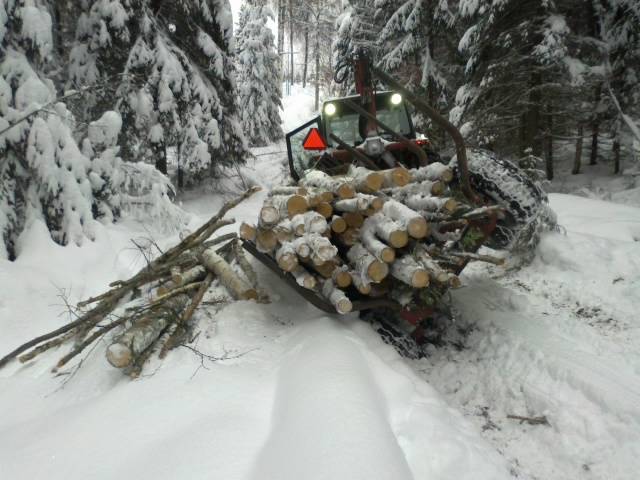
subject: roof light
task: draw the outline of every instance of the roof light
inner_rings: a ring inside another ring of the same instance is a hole
[[[331,103],[329,103],[325,105],[324,109],[324,113],[329,116],[331,116],[335,114],[336,112],[336,108],[335,104]]]
[[[394,93],[391,97],[391,103],[394,105],[399,105],[402,101],[402,96],[398,93]]]

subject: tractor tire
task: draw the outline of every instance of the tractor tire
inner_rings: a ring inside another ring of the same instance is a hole
[[[507,210],[504,218],[499,220],[496,229],[486,245],[491,248],[513,250],[529,250],[537,244],[540,232],[544,229],[553,228],[556,223],[555,213],[549,208],[547,195],[539,184],[513,163],[498,157],[492,152],[480,149],[467,149],[470,180],[471,187],[490,203],[503,206]],[[450,164],[454,169],[457,178],[459,174],[456,157],[452,157]]]

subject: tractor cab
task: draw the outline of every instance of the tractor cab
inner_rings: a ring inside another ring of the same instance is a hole
[[[291,176],[296,180],[302,177],[305,170],[313,168],[322,170],[333,175],[345,173],[352,164],[362,165],[374,170],[394,167],[400,164],[410,167],[425,165],[425,158],[437,156],[426,138],[417,138],[416,133],[407,104],[400,93],[390,91],[376,92],[373,96],[374,101],[364,101],[360,95],[330,99],[323,103],[320,115],[285,135]]]

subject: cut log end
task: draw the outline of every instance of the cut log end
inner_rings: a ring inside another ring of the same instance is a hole
[[[276,224],[280,219],[278,211],[274,206],[270,205],[266,205],[262,207],[259,216],[260,224],[266,226],[272,226]]]
[[[408,243],[408,235],[406,231],[396,230],[398,231],[391,232],[389,236],[389,242],[393,248],[401,248],[405,247]]]
[[[346,297],[337,301],[334,306],[339,314],[346,314],[351,312],[353,308],[352,302],[347,298]]]
[[[429,232],[429,228],[427,223],[424,218],[413,218],[408,222],[407,227],[408,232],[411,237],[417,239],[421,239],[427,236]]]
[[[429,285],[429,277],[428,273],[424,270],[416,270],[412,276],[412,286],[415,288],[423,288]]]
[[[367,273],[369,277],[372,281],[376,282],[380,282],[387,276],[389,272],[389,268],[387,264],[376,260],[372,262],[367,269]]]
[[[315,210],[319,213],[325,218],[329,218],[332,216],[333,212],[333,208],[330,203],[326,202],[322,202],[318,203],[315,208]]]
[[[342,233],[346,231],[347,227],[346,221],[341,217],[335,215],[331,223],[331,228],[333,232],[338,233]]]
[[[109,346],[106,351],[106,356],[109,363],[113,366],[117,368],[122,368],[126,367],[131,364],[133,360],[133,356],[131,350],[124,345],[118,343],[114,343]]]
[[[340,199],[349,199],[355,197],[356,193],[356,192],[355,188],[351,185],[347,183],[342,183],[337,189],[336,193]]]
[[[309,206],[306,198],[300,195],[291,195],[287,201],[287,211],[289,216],[292,217],[298,214],[304,213],[308,210]]]
[[[257,232],[256,227],[243,222],[239,228],[239,235],[242,239],[250,241],[255,241]]]
[[[394,185],[401,187],[406,185],[411,182],[412,176],[410,172],[404,168],[400,167],[392,169],[391,176]]]
[[[350,286],[352,282],[352,278],[350,272],[340,270],[334,273],[333,278],[336,285],[341,288],[346,288]]]
[[[384,262],[388,264],[393,263],[396,257],[395,252],[395,250],[391,248],[384,248],[380,253],[380,259]]]

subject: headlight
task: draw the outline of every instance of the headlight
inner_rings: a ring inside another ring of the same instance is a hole
[[[331,116],[335,114],[336,112],[336,107],[333,103],[329,103],[325,105],[324,109],[324,113],[329,116]]]
[[[399,105],[402,101],[402,96],[398,93],[394,93],[391,97],[391,103],[394,105]]]

